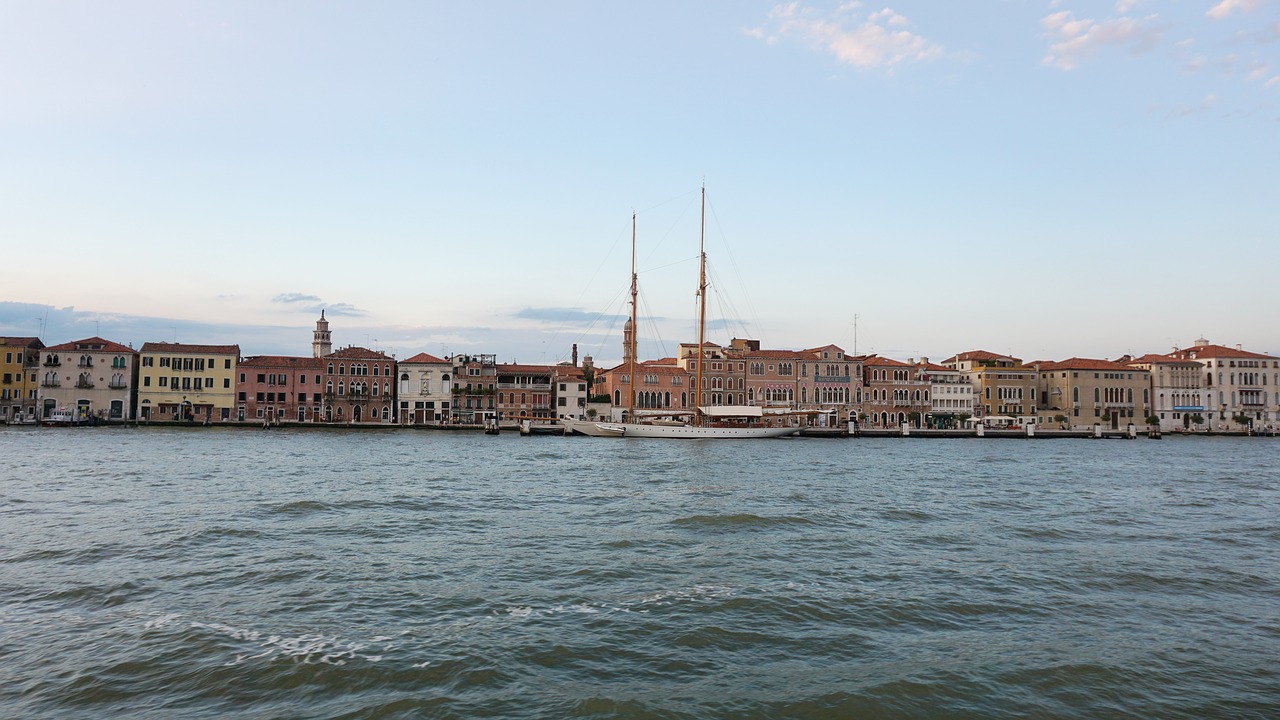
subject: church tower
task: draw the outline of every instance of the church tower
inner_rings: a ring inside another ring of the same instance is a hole
[[[316,326],[313,336],[313,357],[320,358],[328,355],[332,353],[331,336],[327,321],[322,310],[321,318],[316,322]]]
[[[633,328],[631,320],[629,319],[624,323],[623,336],[623,362],[630,362],[632,358],[633,336]]]

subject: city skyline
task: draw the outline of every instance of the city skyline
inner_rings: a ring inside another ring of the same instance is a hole
[[[71,3],[10,6],[0,22],[0,222],[8,261],[22,280],[0,293],[0,334],[35,335],[48,316],[46,343],[98,335],[121,341],[239,342],[248,354],[305,354],[321,306],[334,323],[335,345],[366,345],[398,354],[490,352],[523,362],[566,361],[572,344],[604,361],[619,358],[632,211],[636,213],[642,290],[641,355],[656,358],[692,338],[698,186],[708,192],[707,242],[717,292],[731,299],[711,311],[724,328],[709,338],[752,337],[779,349],[835,343],[857,353],[938,358],[977,347],[1035,360],[1165,352],[1199,337],[1273,354],[1280,350],[1275,328],[1258,322],[1280,263],[1273,185],[1280,154],[1280,6],[1267,0],[998,2],[998,12],[928,2],[653,4],[638,9],[577,3],[470,6],[386,3],[358,10],[338,4]]]

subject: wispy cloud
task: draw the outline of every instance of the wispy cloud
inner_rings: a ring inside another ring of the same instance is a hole
[[[834,55],[839,62],[864,69],[891,68],[905,62],[932,60],[942,55],[941,46],[907,29],[910,24],[905,17],[888,8],[864,14],[860,2],[846,3],[830,13],[823,13],[797,2],[774,6],[764,26],[745,30],[746,35],[774,45],[783,39],[796,39],[820,51]]]
[[[1041,20],[1042,26],[1053,40],[1048,53],[1043,59],[1044,63],[1066,70],[1074,69],[1082,60],[1095,54],[1100,48],[1110,46],[1128,47],[1131,53],[1137,54],[1150,51],[1160,43],[1161,33],[1154,15],[1139,19],[1127,17],[1110,18],[1099,21],[1091,19],[1076,19],[1071,11],[1060,11],[1050,14]]]
[[[328,316],[344,316],[357,317],[366,315],[365,311],[349,303],[326,303],[318,296],[299,293],[282,293],[273,297],[271,302],[289,306],[293,309],[314,313],[325,311]]]
[[[539,308],[527,307],[513,314],[515,318],[550,323],[577,324],[612,323],[623,321],[624,317],[587,312],[577,308],[561,308],[557,307]]]
[[[1176,119],[1205,112],[1213,108],[1217,101],[1216,95],[1209,94],[1199,103],[1194,105],[1175,108],[1168,113],[1167,117],[1170,119]]]
[[[272,302],[287,304],[306,302],[307,303],[317,303],[321,301],[321,298],[317,296],[298,293],[283,293],[272,298]]]
[[[1250,12],[1256,9],[1260,4],[1261,0],[1222,0],[1206,12],[1206,16],[1217,20],[1221,20],[1227,17],[1237,10],[1244,12]]]

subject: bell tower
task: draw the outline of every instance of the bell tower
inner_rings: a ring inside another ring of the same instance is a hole
[[[321,318],[316,322],[316,326],[313,336],[313,357],[320,358],[328,355],[332,353],[331,336],[328,322],[325,318],[323,309],[322,308]]]

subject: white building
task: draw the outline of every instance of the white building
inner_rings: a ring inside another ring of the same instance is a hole
[[[931,363],[925,358],[921,358],[920,362],[915,364],[920,378],[930,383],[930,403],[928,423],[933,426],[947,427],[951,426],[960,427],[961,417],[968,419],[974,415],[974,393],[971,379],[968,373]]]
[[[1234,348],[1211,344],[1204,338],[1195,341],[1192,347],[1173,351],[1170,356],[1178,359],[1193,360],[1200,364],[1204,379],[1204,387],[1208,392],[1205,417],[1213,429],[1240,429],[1234,418],[1244,416],[1255,428],[1280,423],[1280,400],[1277,396],[1277,387],[1280,383],[1280,357],[1245,351],[1238,345]]]
[[[449,422],[451,414],[453,362],[425,353],[421,353],[398,363],[399,377],[398,400],[400,424],[443,424]]]
[[[559,365],[554,368],[553,387],[553,400],[554,414],[557,419],[568,417],[574,419],[586,419],[586,408],[588,399],[586,382],[582,369],[571,365]]]
[[[1204,429],[1208,421],[1212,393],[1204,386],[1205,377],[1200,362],[1189,358],[1181,359],[1172,355],[1149,354],[1124,362],[1128,365],[1147,370],[1150,374],[1152,413],[1160,418],[1159,428],[1164,431]]]

